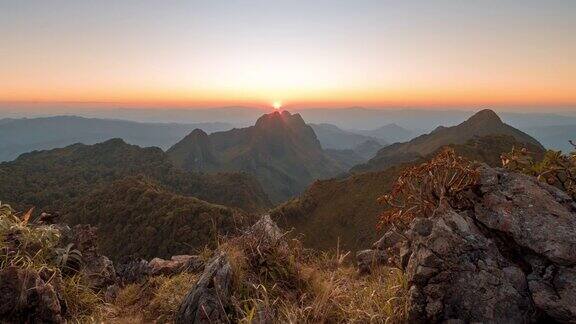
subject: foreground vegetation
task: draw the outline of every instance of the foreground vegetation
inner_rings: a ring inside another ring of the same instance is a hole
[[[259,240],[246,236],[240,236],[235,238],[220,240],[219,251],[226,251],[232,265],[234,278],[235,322],[248,323],[255,319],[260,310],[267,310],[275,320],[293,323],[372,322],[400,322],[404,315],[405,290],[406,284],[400,270],[388,268],[377,269],[369,276],[359,276],[355,268],[345,261],[348,254],[320,253],[304,249],[299,241],[282,239],[281,243],[265,246]],[[170,276],[163,275],[148,277],[140,282],[122,285],[113,298],[107,296],[105,289],[98,289],[90,285],[83,273],[82,266],[85,257],[72,245],[66,244],[61,226],[43,224],[30,218],[31,213],[17,214],[7,205],[0,205],[0,273],[11,267],[40,274],[45,280],[45,284],[53,287],[65,311],[61,314],[63,319],[74,322],[87,322],[100,321],[124,323],[151,322],[172,322],[185,295],[192,289],[200,274],[184,272]],[[205,252],[204,260],[208,260],[213,252]]]
[[[65,319],[76,321],[83,321],[98,316],[100,306],[103,301],[101,294],[89,288],[85,278],[77,271],[83,258],[79,251],[61,245],[62,236],[60,230],[53,225],[30,225],[31,210],[23,215],[19,215],[8,205],[0,203],[0,273],[4,273],[9,269],[15,269],[23,271],[28,276],[38,275],[44,284],[54,286],[61,304],[65,306],[66,312],[62,314]],[[24,305],[15,305],[17,309]]]
[[[502,163],[504,167],[510,170],[527,174],[535,177],[568,193],[574,199],[576,199],[576,150],[564,155],[561,151],[548,150],[541,160],[535,159],[534,154],[526,148],[513,148],[511,152],[502,155]],[[576,145],[570,142],[575,149]]]
[[[101,189],[95,190],[67,208],[61,218],[69,224],[90,224],[98,227],[99,237],[98,244],[100,251],[115,262],[123,256],[132,255],[149,260],[155,257],[168,258],[173,255],[187,254],[206,245],[214,246],[218,234],[227,235],[234,233],[238,228],[244,228],[254,222],[255,216],[246,213],[239,209],[213,204],[191,197],[174,194],[146,177],[127,177]]]

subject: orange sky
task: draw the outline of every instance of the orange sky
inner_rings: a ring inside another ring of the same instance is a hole
[[[79,102],[105,102],[132,105],[195,105],[199,106],[244,105],[265,106],[280,101],[289,106],[436,106],[487,105],[576,106],[576,5],[569,1],[504,1],[500,2],[424,1],[407,1],[403,3],[364,0],[351,2],[337,1],[250,1],[246,2],[176,1],[167,3],[152,1],[99,2],[95,4],[48,0],[40,2],[3,2],[0,6],[0,101]]]

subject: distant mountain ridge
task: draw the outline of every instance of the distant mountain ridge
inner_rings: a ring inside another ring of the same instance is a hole
[[[345,170],[339,163],[324,152],[312,128],[306,124],[300,115],[283,111],[263,115],[256,122],[254,126],[222,132],[217,132],[209,135],[199,130],[194,131],[172,147],[167,152],[174,164],[186,170],[202,172],[241,171],[255,175],[270,198],[277,203],[300,193],[314,180],[320,178],[328,178]]]
[[[352,132],[344,130],[334,125],[325,123],[320,124],[309,124],[313,129],[319,141],[324,149],[336,149],[340,150],[347,149],[354,149],[358,146],[368,141],[372,141],[378,143],[381,147],[390,144],[381,138]]]
[[[477,113],[459,125],[448,127],[439,126],[435,130],[428,134],[419,136],[406,143],[395,143],[380,150],[375,157],[370,160],[365,164],[357,166],[351,169],[351,172],[362,172],[383,170],[391,166],[412,161],[430,154],[445,145],[454,144],[462,144],[475,137],[480,137],[490,135],[508,135],[513,137],[520,143],[533,146],[539,149],[543,149],[542,145],[535,139],[519,130],[502,122],[498,115],[493,110],[485,109]]]
[[[80,105],[76,103],[41,104],[28,104],[0,103],[0,117],[20,118],[25,117],[41,117],[51,115],[67,115],[72,114],[92,118],[128,120],[142,122],[165,123],[181,123],[222,122],[244,127],[250,125],[260,116],[264,113],[270,112],[272,108],[234,106],[224,107],[187,107],[183,108],[157,107],[153,109],[147,108],[111,108],[105,105]],[[373,107],[369,108],[359,107],[330,108],[326,107],[300,108],[290,108],[293,113],[298,113],[309,123],[329,123],[346,130],[369,130],[378,128],[384,125],[394,123],[406,129],[419,132],[429,132],[437,125],[453,126],[462,122],[474,114],[475,107],[463,106],[450,109],[440,109],[436,107]],[[545,113],[539,112],[521,112],[528,107],[517,106],[507,107],[508,111],[499,111],[502,120],[512,126],[523,130],[527,128],[562,125],[576,125],[576,106],[558,106],[542,107],[541,111],[549,111]]]
[[[394,123],[390,123],[375,129],[367,130],[355,130],[351,132],[363,135],[373,137],[384,140],[389,143],[403,142],[413,138],[414,132],[410,130],[404,128]]]
[[[574,148],[569,141],[576,141],[576,124],[572,125],[560,125],[550,126],[534,127],[525,129],[525,132],[536,138],[547,148],[555,150],[560,150],[566,153],[574,150]]]
[[[196,128],[200,128],[210,132],[232,129],[232,125],[218,122],[208,123],[184,124],[142,123],[120,120],[88,118],[73,116],[53,116],[55,117],[12,119],[0,119],[0,162],[13,160],[21,154],[36,150],[44,150],[62,147],[77,143],[94,144],[114,138],[121,138],[127,142],[141,146],[155,146],[166,149],[192,130]]]

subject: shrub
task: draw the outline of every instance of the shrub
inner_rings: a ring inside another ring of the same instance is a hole
[[[511,152],[502,154],[502,163],[504,167],[510,170],[534,176],[541,180],[562,190],[569,194],[574,199],[576,199],[576,150],[569,154],[564,154],[560,151],[548,150],[545,154],[543,160],[539,162],[535,162],[532,156],[528,150],[524,148],[519,149],[513,148]]]
[[[10,266],[15,266],[23,268],[32,268],[36,270],[40,270],[46,267],[53,268],[57,268],[54,263],[55,259],[55,250],[60,238],[60,233],[53,225],[29,226],[28,221],[29,213],[25,214],[23,218],[19,218],[13,209],[8,205],[0,204],[0,270]]]
[[[379,216],[381,225],[394,223],[403,226],[416,216],[429,217],[442,201],[447,200],[454,205],[460,205],[465,199],[461,193],[478,183],[479,175],[477,165],[462,157],[458,156],[452,148],[446,148],[428,162],[415,166],[407,167],[400,175],[394,185],[390,194],[386,194],[378,199],[379,203],[391,207]]]
[[[63,315],[74,322],[80,322],[93,321],[103,303],[102,299],[98,294],[91,290],[77,271],[82,258],[79,251],[72,249],[72,244],[65,247],[59,247],[61,235],[57,227],[53,225],[41,225],[29,223],[31,210],[20,217],[10,206],[0,203],[0,271],[10,266],[32,270],[48,275],[47,283],[52,285],[61,296],[64,311]],[[75,271],[70,271],[73,265]]]

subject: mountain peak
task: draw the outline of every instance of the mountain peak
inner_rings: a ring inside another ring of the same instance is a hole
[[[265,127],[279,127],[287,124],[293,126],[305,126],[305,123],[302,117],[298,114],[292,114],[288,111],[284,110],[285,111],[276,111],[266,114],[257,119],[255,126],[258,128]]]
[[[105,141],[98,144],[97,145],[107,146],[112,147],[124,146],[129,145],[121,138],[112,138],[110,139]]]
[[[503,123],[499,116],[492,110],[490,109],[483,109],[475,114],[466,121],[466,123],[496,123],[500,124]]]
[[[191,138],[203,138],[208,136],[208,134],[204,131],[202,129],[196,128],[186,137]]]

